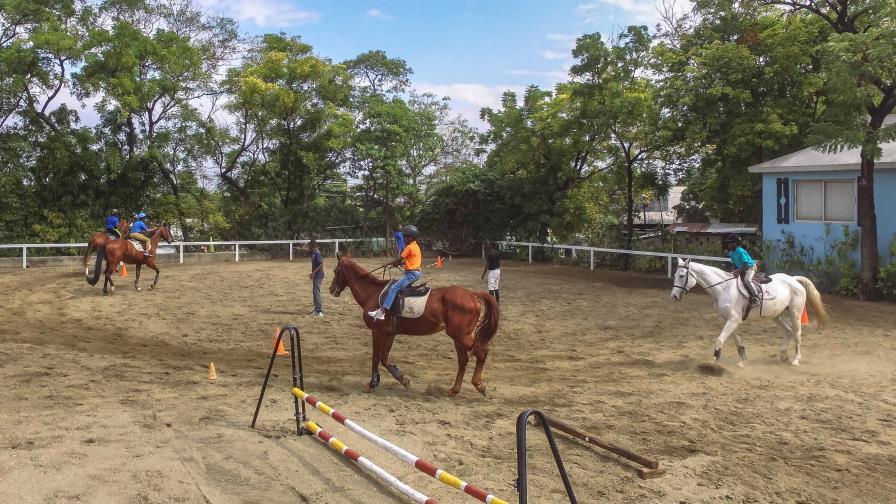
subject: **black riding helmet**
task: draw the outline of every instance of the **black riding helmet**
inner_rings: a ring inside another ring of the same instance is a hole
[[[726,236],[723,241],[726,245],[729,244],[735,244],[740,245],[742,242],[742,238],[738,235],[732,234]]]
[[[419,232],[416,226],[410,225],[402,226],[401,231],[402,235],[406,237],[410,237],[415,239],[418,238]]]

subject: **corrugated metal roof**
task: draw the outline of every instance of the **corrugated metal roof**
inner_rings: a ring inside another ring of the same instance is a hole
[[[669,225],[665,228],[668,232],[675,233],[719,234],[757,234],[759,230],[759,224],[731,223],[677,223]]]
[[[808,148],[755,165],[748,168],[751,173],[801,172],[852,170],[858,171],[860,167],[860,148],[846,149],[842,151],[828,154],[812,148]],[[875,169],[896,169],[896,142],[890,142],[882,145],[882,157],[875,162]],[[886,117],[884,124],[888,125],[896,123],[896,114]]]

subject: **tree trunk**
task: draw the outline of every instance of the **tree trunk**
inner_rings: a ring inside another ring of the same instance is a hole
[[[866,156],[864,148],[861,154],[861,172],[858,182],[857,204],[858,208],[858,221],[861,228],[860,261],[860,282],[858,294],[859,299],[863,301],[874,300],[875,294],[879,260],[878,256],[877,231],[874,195],[874,158]]]
[[[633,236],[634,203],[633,194],[633,167],[631,161],[626,161],[626,226],[625,249],[632,250]],[[631,265],[631,254],[623,254],[623,269],[627,271]]]

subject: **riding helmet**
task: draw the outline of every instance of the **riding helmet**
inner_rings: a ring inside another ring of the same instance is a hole
[[[419,232],[416,226],[410,225],[406,225],[401,228],[401,232],[403,236],[414,238],[418,238]]]
[[[740,236],[735,234],[730,234],[725,237],[724,242],[724,243],[729,244],[733,243],[738,245],[742,243],[742,240]]]
[[[146,218],[146,214],[143,212],[139,212],[141,213],[137,214],[137,218],[142,219],[142,218]]]

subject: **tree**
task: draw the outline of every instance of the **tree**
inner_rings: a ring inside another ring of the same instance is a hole
[[[646,26],[630,26],[616,37],[612,46],[605,45],[600,34],[590,34],[579,38],[572,53],[578,61],[570,70],[575,80],[568,86],[574,113],[580,115],[587,138],[602,139],[597,145],[600,158],[609,166],[621,172],[625,198],[625,249],[631,249],[634,236],[634,206],[638,188],[635,181],[649,182],[659,194],[664,178],[656,175],[659,170],[657,160],[664,143],[660,130],[660,111],[655,94],[654,83],[647,77],[651,39]],[[624,255],[624,268],[629,269],[630,255]]]
[[[763,4],[785,7],[799,17],[806,15],[824,22],[833,33],[821,49],[825,73],[826,109],[813,133],[814,143],[829,151],[838,151],[844,148],[860,148],[860,175],[858,179],[858,222],[861,229],[860,253],[861,257],[859,296],[860,300],[874,299],[879,260],[874,188],[875,161],[882,155],[881,143],[896,140],[896,123],[885,125],[884,120],[896,107],[896,4],[891,0],[840,0],[836,1],[802,0],[758,0]]]

